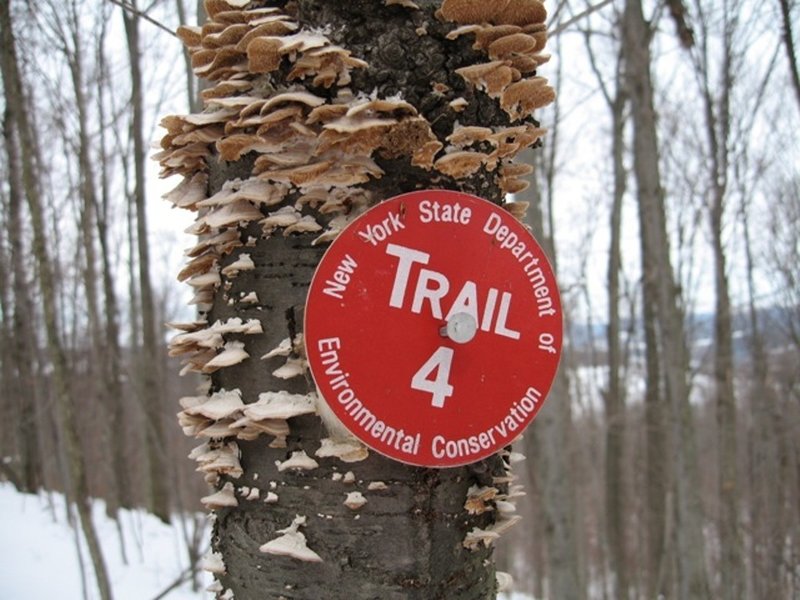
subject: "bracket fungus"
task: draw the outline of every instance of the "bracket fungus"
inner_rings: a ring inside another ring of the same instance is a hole
[[[200,565],[203,570],[211,573],[220,575],[226,573],[226,567],[222,556],[220,553],[209,551],[202,557]]]
[[[316,413],[317,396],[313,393],[302,395],[289,393],[284,391],[261,393],[257,402],[247,405],[243,411],[246,416],[253,421],[261,421],[271,419],[287,419],[306,414],[312,414]]]
[[[319,467],[319,464],[312,458],[308,456],[304,450],[293,451],[290,458],[282,462],[277,460],[276,465],[280,473],[287,470],[313,470]]]
[[[509,573],[500,571],[496,571],[497,590],[499,594],[500,593],[510,592],[513,588],[513,577]]]
[[[466,536],[462,544],[464,548],[471,550],[477,550],[480,544],[482,543],[487,547],[489,546],[500,537],[499,533],[489,530],[474,527]]]
[[[255,265],[249,253],[241,253],[236,260],[221,269],[221,274],[227,277],[234,277],[243,271],[247,271],[255,269]]]
[[[469,488],[467,498],[464,507],[469,514],[481,514],[485,512],[493,510],[493,503],[500,492],[497,488],[489,486],[479,487],[474,485]]]
[[[369,455],[368,449],[354,438],[350,438],[343,440],[337,440],[330,438],[322,438],[320,447],[315,453],[316,457],[324,458],[335,457],[346,463],[350,463],[359,462],[366,459]]]
[[[232,341],[225,344],[221,353],[217,355],[206,363],[202,370],[205,373],[209,373],[218,369],[238,364],[246,359],[250,356],[244,349],[244,342]]]
[[[308,547],[305,535],[299,531],[299,527],[306,525],[307,517],[298,515],[289,527],[278,531],[281,536],[261,546],[259,550],[264,553],[280,556],[286,556],[298,560],[308,562],[323,562],[321,557],[315,552]]]
[[[289,358],[286,363],[271,373],[273,376],[280,379],[289,379],[303,375],[307,371],[308,367],[307,360],[300,358]]]
[[[352,510],[357,510],[364,506],[367,502],[367,500],[360,491],[354,491],[347,493],[346,498],[343,504],[347,507]]]
[[[239,505],[235,495],[233,482],[226,482],[223,487],[223,488],[214,493],[201,498],[201,503],[209,509],[217,509],[229,507],[235,507]]]

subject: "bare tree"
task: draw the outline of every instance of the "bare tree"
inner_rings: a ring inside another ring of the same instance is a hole
[[[709,170],[708,175],[708,212],[713,251],[715,302],[715,371],[718,438],[718,492],[720,500],[719,524],[721,556],[721,597],[730,599],[743,597],[743,568],[738,520],[738,500],[736,404],[733,377],[733,355],[732,318],[724,235],[725,209],[728,192],[732,130],[731,103],[737,72],[741,71],[741,54],[735,48],[742,48],[742,32],[739,26],[741,7],[736,4],[721,6],[721,54],[718,60],[718,80],[712,83],[712,69],[710,17],[701,3],[695,3],[694,10],[697,16],[697,26],[693,28],[697,42],[692,58],[704,109]]]
[[[60,424],[68,461],[70,494],[78,512],[81,525],[93,563],[99,591],[103,600],[111,598],[111,590],[98,537],[92,522],[89,502],[85,464],[77,429],[66,358],[59,331],[54,275],[48,249],[48,237],[45,228],[40,196],[39,184],[33,163],[33,157],[37,154],[34,135],[27,116],[25,99],[22,95],[23,87],[18,65],[9,4],[3,2],[0,6],[0,33],[4,50],[0,64],[7,106],[16,129],[24,192],[33,228],[33,252],[38,270],[42,305],[50,360],[52,365],[54,392],[60,417]]]
[[[607,84],[592,46],[591,33],[588,28],[584,33],[584,39],[591,68],[597,79],[602,96],[610,112],[612,127],[612,135],[610,152],[613,177],[612,205],[610,212],[610,238],[607,277],[608,299],[608,322],[606,335],[608,359],[608,382],[604,394],[606,418],[605,489],[605,510],[607,517],[606,526],[612,572],[615,579],[613,590],[614,597],[620,600],[629,598],[630,577],[625,524],[628,511],[624,478],[624,445],[626,426],[625,402],[626,392],[623,379],[622,326],[620,313],[622,257],[621,246],[622,210],[627,184],[627,174],[624,159],[627,94],[624,88],[621,50],[617,50],[618,56],[613,79]]]
[[[8,345],[10,362],[16,374],[9,383],[9,398],[16,398],[15,417],[17,428],[13,435],[17,438],[20,451],[20,472],[18,477],[25,491],[34,492],[42,485],[42,467],[39,449],[39,435],[35,408],[40,400],[38,383],[35,374],[37,358],[34,346],[36,342],[30,306],[34,305],[28,277],[29,271],[26,262],[28,253],[23,236],[26,229],[23,225],[23,210],[24,194],[19,176],[21,172],[18,137],[11,123],[12,113],[7,103],[3,121],[4,148],[8,159],[8,183],[7,216],[13,298],[13,309],[8,302],[10,331],[16,343]]]
[[[138,15],[123,11],[123,15],[131,74],[131,107],[132,111],[131,132],[133,143],[133,169],[134,181],[133,196],[135,209],[139,291],[141,316],[142,350],[138,360],[142,404],[145,414],[145,437],[144,442],[148,458],[149,476],[149,509],[166,523],[170,517],[170,501],[167,483],[166,447],[162,413],[160,375],[162,359],[156,331],[156,310],[150,276],[150,253],[147,223],[145,175],[144,108],[144,94],[141,64]]]
[[[575,482],[572,476],[572,402],[566,356],[564,356],[551,391],[554,402],[540,413],[536,423],[525,439],[527,453],[532,457],[532,466],[542,499],[541,515],[545,519],[544,532],[547,561],[547,590],[554,597],[583,598],[586,593],[581,567],[578,542],[575,494]],[[557,97],[552,108],[552,122],[556,125],[551,129],[546,148],[541,151],[527,150],[522,155],[520,160],[533,166],[533,172],[528,179],[529,187],[515,194],[519,200],[530,203],[528,221],[536,238],[540,240],[557,274],[558,266],[555,239],[555,209],[557,166],[561,101]],[[555,76],[556,87],[562,73],[557,70]]]
[[[680,298],[671,263],[665,209],[664,191],[661,180],[650,54],[651,26],[644,18],[641,3],[637,0],[630,0],[626,3],[622,26],[627,89],[631,99],[633,130],[633,163],[638,195],[645,311],[645,329],[650,331],[648,364],[655,364],[654,351],[658,351],[658,368],[648,369],[648,386],[653,386],[650,394],[663,393],[667,401],[665,407],[669,412],[669,420],[661,420],[661,409],[657,423],[648,423],[648,433],[659,435],[668,424],[670,440],[668,450],[676,468],[670,482],[672,506],[667,506],[663,516],[672,518],[672,526],[665,531],[664,543],[673,535],[671,555],[675,557],[676,596],[681,597],[709,597],[702,529],[703,513],[699,495],[693,420],[689,403],[687,378],[689,363]],[[665,587],[667,564],[661,563],[657,586],[659,593],[669,592]],[[664,477],[665,470],[651,473],[654,478]],[[656,556],[658,551],[651,547],[651,555]]]

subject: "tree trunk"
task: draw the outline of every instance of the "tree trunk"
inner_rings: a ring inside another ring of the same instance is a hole
[[[650,47],[651,30],[644,18],[639,0],[627,0],[625,9],[623,27],[623,43],[626,50],[626,76],[631,99],[634,130],[634,170],[637,182],[642,246],[643,275],[646,287],[651,284],[650,293],[645,291],[645,309],[653,301],[655,322],[644,325],[654,327],[663,371],[664,390],[670,417],[670,451],[676,468],[674,480],[674,514],[677,596],[683,598],[706,598],[709,594],[705,563],[703,532],[703,515],[699,495],[693,420],[688,395],[689,361],[679,294],[671,263],[663,191],[661,184],[656,122],[650,67]]]
[[[548,593],[555,598],[581,598],[585,596],[585,586],[582,575],[578,540],[574,480],[571,475],[574,449],[572,441],[572,401],[567,369],[568,358],[566,349],[550,393],[555,401],[544,409],[525,438],[526,452],[535,463],[536,476],[542,492],[545,543],[547,547],[547,577]],[[558,265],[555,241],[555,226],[554,205],[557,153],[560,113],[560,103],[557,99],[553,107],[553,124],[545,151],[526,150],[521,156],[522,163],[534,165],[534,172],[529,179],[530,186],[516,195],[521,201],[530,203],[529,221],[533,234],[541,243],[557,275]]]
[[[736,78],[734,71],[739,37],[738,20],[739,7],[734,6],[722,16],[722,42],[719,59],[719,82],[715,87],[712,83],[712,57],[709,52],[711,32],[702,9],[698,8],[700,38],[694,61],[704,109],[709,161],[708,186],[710,195],[708,211],[714,270],[715,309],[714,328],[714,368],[717,424],[719,517],[721,597],[730,600],[743,597],[744,588],[738,520],[737,425],[733,373],[734,366],[731,306],[726,263],[726,254],[723,231],[729,175],[731,144],[731,123],[730,104]]]
[[[611,239],[610,243],[607,275],[608,287],[608,321],[607,336],[608,358],[608,388],[605,396],[606,418],[606,469],[605,480],[608,541],[612,568],[616,583],[614,587],[616,600],[627,600],[630,581],[628,570],[626,531],[625,525],[627,509],[624,469],[626,420],[625,409],[625,390],[622,379],[622,359],[620,311],[621,237],[622,205],[626,187],[626,175],[624,163],[624,137],[626,96],[619,87],[611,107],[613,127],[612,151],[614,174],[614,191],[610,222]]]
[[[200,112],[202,109],[202,103],[197,89],[197,79],[194,74],[192,69],[191,58],[187,49],[184,49],[182,55],[184,60],[186,80],[187,104],[191,112]],[[179,23],[182,25],[189,25],[184,0],[175,0],[176,9],[178,16]]]
[[[150,266],[145,183],[144,102],[139,43],[138,17],[123,11],[123,15],[131,74],[132,90],[131,94],[134,180],[134,199],[136,214],[136,229],[142,340],[142,351],[138,358],[141,396],[145,419],[145,447],[147,452],[149,493],[148,504],[151,512],[165,522],[170,522],[170,496],[167,484],[168,472],[166,460],[167,456],[163,420],[161,379],[159,375],[163,356],[156,332],[156,311],[150,277]]]
[[[785,484],[781,475],[780,444],[781,429],[775,425],[781,421],[774,391],[769,383],[769,368],[763,335],[756,306],[756,288],[754,278],[755,264],[750,230],[748,205],[743,208],[743,228],[747,268],[748,312],[750,331],[750,348],[752,363],[752,382],[750,392],[750,403],[753,423],[749,449],[750,465],[748,476],[750,490],[751,548],[751,558],[754,598],[777,598],[782,596],[781,569],[785,525],[783,517],[784,511]]]
[[[276,355],[263,364],[257,360],[287,339],[290,364],[302,364],[303,352],[299,339],[307,288],[324,249],[313,241],[318,234],[264,231],[256,222],[281,207],[285,215],[300,199],[304,214],[336,229],[332,217],[352,218],[367,206],[407,191],[436,187],[462,190],[499,203],[515,177],[509,175],[509,157],[541,136],[528,105],[502,110],[496,101],[454,70],[489,61],[486,50],[473,50],[474,34],[446,37],[456,26],[446,14],[434,18],[435,2],[390,6],[368,0],[339,3],[319,1],[256,3],[286,16],[277,19],[246,47],[237,48],[248,28],[227,29],[229,47],[217,53],[201,50],[201,40],[231,23],[253,19],[256,2],[236,18],[226,3],[209,0],[205,4],[212,23],[200,29],[183,28],[179,33],[190,48],[195,69],[219,84],[205,93],[206,104],[236,107],[194,117],[168,117],[160,158],[165,174],[179,172],[187,179],[170,197],[177,204],[197,209],[198,194],[212,195],[194,230],[203,236],[182,276],[195,287],[205,323],[188,324],[172,344],[173,354],[188,354],[186,369],[210,373],[210,397],[184,399],[183,429],[210,440],[194,453],[218,491],[203,501],[216,510],[212,554],[206,564],[217,574],[219,591],[230,589],[236,598],[349,599],[483,599],[496,597],[495,573],[490,542],[473,544],[474,534],[493,536],[514,522],[493,509],[496,500],[475,501],[475,490],[482,488],[499,499],[508,493],[508,466],[500,455],[467,467],[439,470],[410,467],[364,451],[353,439],[350,453],[324,457],[322,438],[343,435],[330,420],[307,414],[269,425],[276,439],[268,445],[243,407],[212,423],[208,403],[222,400],[224,389],[250,404],[267,391],[283,391],[308,397],[316,389],[308,376],[283,379],[272,373],[287,360]],[[466,170],[433,160],[449,142],[456,124],[491,127],[515,146],[504,156],[489,157],[496,142],[462,141],[476,161]],[[209,361],[234,342],[242,343],[249,359],[219,370]],[[244,192],[234,209],[214,203],[241,185],[261,186],[258,196]],[[267,543],[287,536],[304,551],[296,557],[275,554]],[[361,492],[368,503],[356,510],[343,505],[348,493]],[[190,341],[225,329],[210,351]],[[351,129],[369,114],[369,135],[350,136]],[[268,56],[291,39],[301,44],[293,50]],[[247,130],[248,113],[266,121]],[[543,26],[544,14],[518,17]],[[315,58],[327,54],[335,58],[327,65]],[[290,459],[307,463],[305,469],[286,462]],[[224,216],[230,210],[243,211],[227,220]],[[234,132],[249,135],[252,147]],[[553,91],[543,88],[546,103]],[[202,131],[217,139],[211,145]]]
[[[109,229],[109,214],[110,196],[109,183],[110,157],[107,149],[106,136],[108,125],[105,112],[105,91],[110,83],[105,55],[104,43],[106,32],[104,28],[97,47],[97,58],[100,81],[98,88],[98,111],[100,123],[100,194],[95,196],[94,214],[96,222],[101,265],[104,313],[105,317],[104,327],[103,378],[106,391],[109,431],[116,433],[110,436],[112,469],[115,494],[113,510],[120,508],[132,508],[134,504],[130,480],[131,476],[126,457],[123,407],[126,400],[123,390],[123,362],[120,342],[119,311],[110,252]]]
[[[789,0],[778,0],[779,2],[781,13],[783,34],[782,35],[788,63],[791,81],[798,110],[800,110],[800,69],[798,69],[798,65],[793,36],[791,10],[792,6]]]
[[[16,428],[15,437],[18,443],[20,459],[20,480],[25,490],[33,494],[42,484],[42,469],[36,408],[39,401],[39,388],[35,375],[36,355],[34,347],[36,340],[30,307],[33,301],[28,279],[29,268],[25,260],[27,253],[24,249],[22,212],[23,192],[20,177],[21,171],[19,141],[12,124],[12,110],[7,103],[3,123],[3,134],[9,169],[8,185],[9,189],[7,213],[12,274],[13,305],[11,328],[14,342],[8,346],[16,372],[8,390],[10,397],[14,400]]]
[[[93,564],[100,594],[104,600],[111,600],[111,590],[98,538],[91,519],[91,510],[84,459],[79,438],[73,400],[70,391],[66,356],[60,340],[56,307],[56,294],[52,263],[49,256],[38,183],[33,161],[36,152],[34,139],[25,108],[26,104],[22,94],[22,82],[18,65],[10,12],[8,3],[0,3],[0,36],[4,50],[1,65],[7,105],[18,136],[23,185],[33,227],[33,252],[38,270],[48,349],[53,371],[52,375],[54,390],[67,457],[69,477],[69,490],[78,510],[81,525]]]

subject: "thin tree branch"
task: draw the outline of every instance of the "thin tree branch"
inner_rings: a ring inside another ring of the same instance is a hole
[[[150,16],[145,12],[139,10],[128,2],[124,0],[106,0],[109,2],[119,7],[137,17],[139,17],[147,21],[153,25],[161,29],[170,35],[177,38],[176,33],[170,28]]]
[[[554,36],[561,33],[577,22],[586,17],[612,3],[614,0],[603,0],[599,3],[588,7],[586,9],[564,22],[559,24],[548,32],[548,36]]]

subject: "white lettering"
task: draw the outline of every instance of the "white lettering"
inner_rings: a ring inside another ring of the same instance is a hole
[[[384,241],[393,234],[405,228],[405,224],[397,214],[390,212],[388,216],[379,224],[372,224],[366,225],[366,229],[357,232],[360,237],[365,241],[375,246]]]
[[[508,292],[504,292],[502,295],[497,319],[495,328],[495,332],[499,335],[516,340],[520,339],[520,332],[506,328],[506,323],[512,295]]]
[[[386,253],[399,259],[389,303],[390,306],[396,308],[402,308],[404,302],[405,294],[412,264],[416,263],[427,264],[430,258],[429,254],[394,244],[389,243],[386,248]]]
[[[357,263],[348,253],[336,268],[333,274],[333,280],[329,279],[325,282],[326,287],[323,289],[323,293],[338,299],[343,299],[343,294],[346,289],[357,266]]]
[[[441,299],[449,292],[449,281],[443,274],[426,269],[421,269],[419,275],[411,309],[415,313],[420,314],[423,303],[426,299],[429,301],[431,313],[436,319],[442,319]],[[429,287],[428,283],[434,283],[436,287]]]
[[[428,200],[425,200],[420,203],[420,210],[421,214],[420,219],[421,223],[442,222],[455,223],[465,225],[470,222],[472,214],[471,208],[467,207],[462,207],[459,202],[453,205],[449,204],[440,205],[437,201],[432,202]]]

